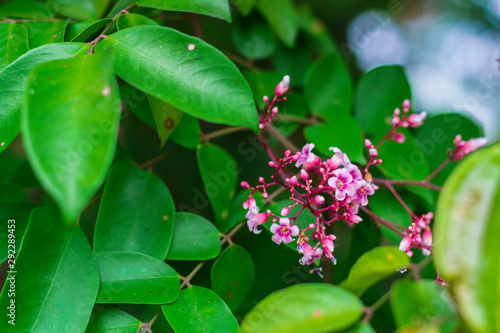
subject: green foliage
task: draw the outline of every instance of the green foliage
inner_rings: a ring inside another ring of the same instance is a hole
[[[169,323],[175,331],[180,333],[189,332],[206,332],[210,333],[223,332],[231,333],[238,331],[238,323],[225,303],[212,291],[205,288],[193,286],[181,291],[179,298],[173,303],[162,306],[162,311]]]
[[[361,296],[365,291],[376,283],[384,279],[393,274],[398,273],[398,269],[405,268],[409,265],[409,260],[406,254],[395,247],[389,246],[384,247],[378,247],[364,253],[351,268],[348,278],[340,284],[340,286],[358,296]]]
[[[0,69],[4,68],[29,50],[28,39],[28,31],[24,26],[12,23],[4,23],[0,25]]]
[[[156,8],[164,10],[172,11],[189,12],[199,14],[206,15],[225,20],[226,21],[231,22],[231,16],[229,8],[228,0],[192,0],[188,1],[176,0],[173,1],[169,0],[138,0],[137,3],[139,6],[152,8]]]
[[[221,248],[218,230],[214,227],[212,223],[201,216],[194,214],[185,212],[183,213],[176,213],[175,218],[175,224],[172,242],[170,249],[165,259],[176,260],[202,260],[211,259],[218,256],[221,252]]]
[[[253,285],[255,277],[254,265],[251,256],[243,247],[233,244],[228,247],[219,257],[212,266],[211,274],[212,290],[218,294],[225,302],[232,311],[236,310],[248,295]]]
[[[292,332],[336,332],[348,327],[356,322],[362,314],[362,304],[354,295],[336,286],[325,284],[299,284],[271,294],[256,305],[245,317],[241,325],[241,332],[257,332],[261,333],[274,332],[281,332],[285,333]]]
[[[41,64],[31,73],[27,88],[26,102],[24,106],[22,126],[25,147],[35,173],[43,185],[59,204],[67,220],[74,220],[103,182],[115,152],[119,118],[118,101],[119,97],[116,80],[111,71],[111,60],[108,53],[81,56],[68,60],[57,60]]]
[[[243,21],[235,24],[232,33],[232,40],[235,46],[242,55],[251,60],[259,60],[267,58],[273,54],[276,46],[276,41],[269,26],[265,22],[259,21],[253,21],[247,22]]]
[[[29,44],[30,50],[46,44],[62,42],[64,41],[65,31],[69,20],[63,20],[59,21],[48,21],[26,22],[24,25],[28,32],[29,40]]]
[[[71,22],[68,26],[65,37],[65,41],[78,42],[84,42],[88,40],[102,30],[105,26],[111,22],[111,19],[102,19],[98,20],[94,20],[81,22]]]
[[[11,241],[9,247],[9,240],[21,239],[23,236],[29,220],[31,211],[34,206],[29,203],[8,203],[0,206],[0,221],[3,221],[0,225],[0,235],[5,235],[5,237],[0,238],[0,247],[2,250],[0,257],[0,262],[3,262],[8,259],[13,259],[13,254],[19,250],[20,242]]]
[[[500,199],[500,145],[497,144],[480,152],[473,154],[454,170],[445,184],[437,205],[435,234],[436,256],[442,276],[453,286],[454,293],[460,312],[470,329],[477,332],[490,332],[498,330],[500,326],[499,318],[500,308],[498,301],[498,279],[500,271],[498,262],[500,258],[497,253],[496,241],[500,235],[499,222],[500,216],[498,203]]]
[[[109,306],[96,306],[92,313],[90,321],[85,332],[90,333],[118,332],[125,333],[137,333],[141,323],[139,320],[119,309]]]
[[[284,44],[291,48],[295,46],[296,40],[298,33],[298,27],[295,18],[295,10],[291,0],[256,0],[256,6],[259,11],[268,21],[271,27]]]

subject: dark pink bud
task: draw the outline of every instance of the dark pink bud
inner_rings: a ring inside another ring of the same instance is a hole
[[[306,181],[309,179],[309,176],[306,170],[302,169],[301,170],[300,174],[302,179]]]
[[[368,150],[369,149],[373,148],[373,145],[369,139],[365,139],[365,146]]]
[[[263,129],[265,126],[263,123],[259,123],[259,129]]]
[[[430,228],[428,228],[424,230],[423,235],[422,244],[428,246],[432,246],[432,232]],[[429,256],[431,252],[428,249],[424,248],[423,250],[422,248],[422,252],[425,256]]]
[[[275,167],[277,165],[272,161],[271,161],[267,164],[271,167]]]
[[[284,207],[281,211],[281,215],[284,216],[288,215],[290,212],[290,208],[288,207]]]
[[[273,115],[274,115],[278,113],[278,107],[274,107],[271,111]]]
[[[264,183],[264,178],[263,177],[259,177],[259,181],[260,183]]]
[[[341,154],[336,154],[329,159],[327,161],[328,168],[331,170],[335,170],[336,169],[341,165],[343,161],[341,157],[337,155],[340,155]]]
[[[398,108],[396,108],[393,113],[393,117],[399,117],[401,112],[400,113],[400,109]]]
[[[269,97],[268,96],[264,96],[263,99],[264,102],[267,103],[269,102]]]
[[[312,170],[316,167],[321,163],[321,159],[317,156],[315,154],[313,161],[311,162],[304,162],[302,166],[304,169],[308,170]]]
[[[286,150],[284,153],[285,157],[290,157],[291,155],[291,151],[290,150]]]
[[[406,98],[403,102],[403,109],[404,113],[407,113],[409,111],[410,107],[410,101],[407,99]]]
[[[324,197],[320,195],[316,195],[313,199],[313,203],[319,206],[320,205],[321,205],[325,202],[325,198]]]
[[[275,90],[275,94],[277,97],[281,97],[282,96],[288,91],[290,82],[290,78],[287,74],[286,76],[284,76],[282,81],[277,85]]]
[[[295,186],[297,185],[298,181],[297,182],[297,178],[298,177],[294,176],[290,178],[289,182],[290,186],[294,187]]]
[[[410,250],[409,249],[412,243],[412,238],[409,236],[405,236],[402,240],[399,245],[399,250],[404,251]]]
[[[248,182],[246,181],[242,181],[241,184],[242,187],[245,188],[250,188],[250,186]]]
[[[405,141],[405,137],[404,134],[400,133],[396,133],[394,138],[395,142],[399,143],[400,144],[404,142]]]
[[[378,156],[378,152],[377,149],[373,148],[372,148],[368,150],[370,151],[369,152],[370,156],[374,158]]]

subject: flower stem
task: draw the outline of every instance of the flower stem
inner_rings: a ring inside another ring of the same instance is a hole
[[[297,147],[280,133],[276,128],[269,123],[268,122],[265,126],[265,130],[279,142],[286,148],[289,149],[293,152],[296,152],[301,150]]]
[[[250,130],[249,128],[241,126],[237,127],[226,127],[215,131],[210,133],[204,134],[201,137],[201,141],[206,141],[219,137],[237,132],[246,130]]]
[[[433,171],[428,177],[423,180],[427,183],[432,179],[443,169],[448,165],[451,160],[450,158],[447,158],[444,162]]]
[[[408,213],[412,219],[416,219],[417,217],[415,214],[404,201],[401,197],[395,190],[392,185],[385,183],[387,184],[384,184],[391,192],[394,196],[404,208]]]
[[[395,180],[377,178],[374,178],[373,181],[375,183],[386,185],[386,184],[395,185],[417,186],[421,187],[425,187],[433,190],[440,191],[441,191],[442,187],[432,184],[431,184],[425,181],[417,181]]]

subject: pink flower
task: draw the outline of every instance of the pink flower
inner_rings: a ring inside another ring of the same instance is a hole
[[[461,159],[466,155],[470,153],[487,144],[488,140],[485,138],[474,138],[467,141],[463,141],[461,135],[457,135],[454,140],[454,143],[456,147],[451,156],[453,160],[457,161]]]
[[[347,217],[347,220],[349,223],[356,224],[362,221],[362,218],[357,215],[353,214],[352,214]]]
[[[356,183],[356,189],[353,195],[352,196],[353,201],[364,206],[368,205],[368,200],[367,196],[369,195],[373,195],[375,191],[378,187],[370,182],[365,181],[367,180],[357,180]]]
[[[432,232],[430,228],[426,228],[423,233],[422,244],[428,246],[432,246]],[[429,256],[431,252],[429,249],[424,248],[423,247],[422,252],[425,256]]]
[[[329,236],[324,238],[323,243],[323,248],[325,256],[330,259],[333,263],[335,266],[336,262],[336,258],[333,256],[334,246],[333,240],[334,240],[337,238],[333,235],[329,235]]]
[[[362,174],[358,167],[357,166],[353,164],[349,164],[346,168],[352,177],[354,181],[363,179]]]
[[[349,172],[345,169],[338,169],[333,172],[335,176],[330,178],[328,181],[329,186],[333,189],[335,189],[335,198],[340,201],[344,200],[348,194],[350,197],[354,192],[356,190],[356,186],[353,182],[353,178]]]
[[[317,247],[315,251],[308,243],[304,243],[303,245],[302,243],[302,252],[304,256],[300,259],[299,258],[299,263],[302,265],[311,265],[315,260],[320,258],[323,254],[323,250]]]
[[[402,240],[399,245],[399,250],[402,251],[409,251],[409,248],[410,250],[412,244],[412,240],[411,236],[405,236]]]
[[[415,128],[421,126],[427,115],[426,112],[422,112],[417,114],[412,114],[407,118],[407,122],[409,126]]]
[[[281,242],[288,243],[292,242],[293,240],[292,236],[296,236],[299,234],[299,230],[298,226],[294,225],[295,226],[290,226],[290,220],[287,218],[280,218],[279,225],[275,223],[272,224],[270,229],[273,234],[272,239],[275,243],[280,244]]]
[[[277,85],[275,89],[275,93],[276,97],[280,97],[282,96],[288,91],[290,82],[290,78],[287,74],[286,76],[284,76],[282,81]]]
[[[351,163],[347,155],[348,154],[342,153],[342,152],[339,148],[335,147],[331,147],[328,149],[332,151],[335,153],[334,156],[335,157],[340,158],[342,162],[341,163],[342,166],[345,167],[349,165]]]
[[[256,202],[254,198],[253,197],[249,197],[249,199],[243,203],[243,208],[245,209],[249,209],[256,206]]]
[[[256,206],[251,206],[245,217],[248,219],[247,223],[249,230],[250,231],[256,234],[258,234],[262,231],[257,228],[260,225],[264,223],[268,220],[269,216],[267,213],[259,213],[259,208]]]
[[[313,162],[315,158],[315,154],[311,152],[315,145],[311,143],[308,143],[303,146],[301,155],[300,156],[297,160],[295,165],[296,167],[300,167],[303,163],[307,162],[309,163]]]

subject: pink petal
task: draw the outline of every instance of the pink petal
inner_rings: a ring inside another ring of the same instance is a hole
[[[280,225],[279,225],[275,223],[273,223],[270,228],[270,231],[275,234],[281,229]]]
[[[293,236],[297,236],[299,233],[299,229],[297,225],[295,225],[289,228],[290,232],[291,235]]]
[[[279,235],[280,234],[276,234],[271,237],[274,242],[279,245],[283,240],[283,236]]]

